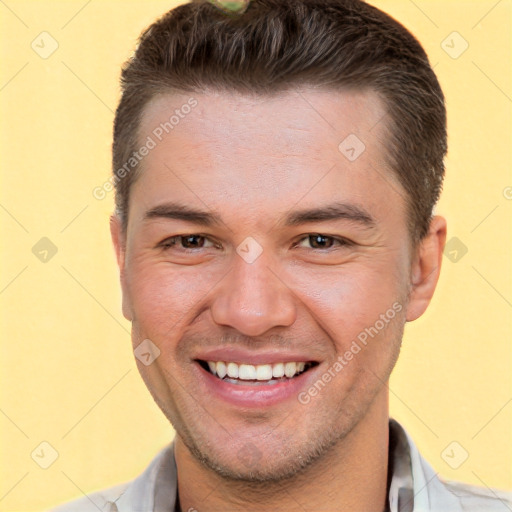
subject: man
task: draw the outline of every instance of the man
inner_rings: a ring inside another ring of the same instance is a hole
[[[420,454],[402,427],[389,417],[387,381],[398,357],[405,323],[417,319],[427,308],[436,287],[446,235],[446,220],[431,213],[441,191],[446,149],[446,120],[443,94],[421,46],[407,30],[384,13],[358,0],[258,0],[248,3],[195,1],[170,11],[145,31],[135,54],[122,71],[123,94],[115,118],[113,156],[116,209],[110,224],[120,270],[124,316],[132,322],[132,340],[139,370],[151,394],[176,431],[175,439],[137,480],[61,507],[63,511],[283,511],[408,512],[500,511],[512,506],[509,494],[442,481]]]

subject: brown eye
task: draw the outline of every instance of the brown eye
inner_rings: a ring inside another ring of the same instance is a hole
[[[346,245],[350,245],[348,241],[344,239],[325,235],[316,233],[314,234],[309,234],[299,241],[298,246],[305,248],[321,250],[328,250],[333,248],[337,246],[340,247]]]
[[[334,240],[332,237],[328,237],[323,235],[316,234],[314,235],[309,235],[309,242],[312,248],[319,249],[326,249],[332,247]]]
[[[188,234],[186,235],[177,235],[169,238],[158,244],[165,249],[170,250],[172,249],[176,251],[183,250],[206,249],[214,247],[218,248],[220,247],[205,236],[197,234]]]
[[[205,237],[198,235],[189,235],[180,237],[182,247],[187,249],[202,248],[204,245],[205,241]]]

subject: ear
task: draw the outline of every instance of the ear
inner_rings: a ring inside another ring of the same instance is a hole
[[[415,320],[421,316],[427,308],[434,293],[440,273],[443,252],[446,240],[446,221],[443,217],[435,216],[431,221],[427,235],[420,241],[413,257],[411,272],[410,292],[408,305],[406,312],[406,320],[411,321]]]
[[[118,215],[115,214],[110,217],[110,226],[111,236],[115,252],[120,273],[120,281],[122,292],[122,309],[124,317],[131,322],[132,318],[125,268],[126,256],[126,233],[123,229],[122,222]]]

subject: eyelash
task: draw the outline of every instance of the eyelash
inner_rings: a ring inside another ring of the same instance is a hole
[[[181,240],[181,241],[187,238],[194,237],[199,237],[203,239],[212,241],[205,235],[198,234],[192,233],[194,234],[178,235],[168,238],[162,242],[161,242],[160,246],[165,249],[169,249],[177,244],[175,243]],[[197,249],[202,249],[202,247],[194,249],[195,248],[189,248],[181,247],[181,250],[187,252],[193,252]],[[213,242],[215,247],[219,247],[220,245]]]
[[[187,238],[194,237],[203,238],[212,242],[214,248],[220,248],[220,244],[213,241],[207,236],[193,233],[194,234],[178,235],[166,239],[158,245],[166,250],[176,246],[180,242]],[[349,246],[353,245],[353,243],[345,238],[326,235],[319,233],[311,233],[304,236],[295,243],[294,242],[294,247],[298,245],[301,242],[314,237],[321,237],[338,244],[338,247]],[[199,249],[203,249],[203,247],[193,248],[180,247],[181,252],[195,252]],[[329,247],[323,250],[325,252],[332,250],[334,247]],[[314,251],[318,250],[322,251],[323,249],[312,248],[307,248]]]
[[[310,239],[314,237],[321,237],[338,243],[338,247],[349,246],[354,244],[352,242],[342,237],[338,237],[327,235],[320,233],[310,233],[299,240],[296,245],[301,242],[305,240]],[[332,247],[328,248],[323,251],[328,251],[332,249]],[[310,248],[313,250],[322,250],[320,249]]]

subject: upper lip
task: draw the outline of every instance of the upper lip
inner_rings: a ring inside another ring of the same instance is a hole
[[[243,350],[235,347],[227,347],[208,350],[197,355],[194,359],[205,361],[216,361],[233,362],[243,364],[243,363],[255,365],[283,363],[290,362],[318,362],[314,359],[303,353],[297,352],[269,351],[257,353]]]

